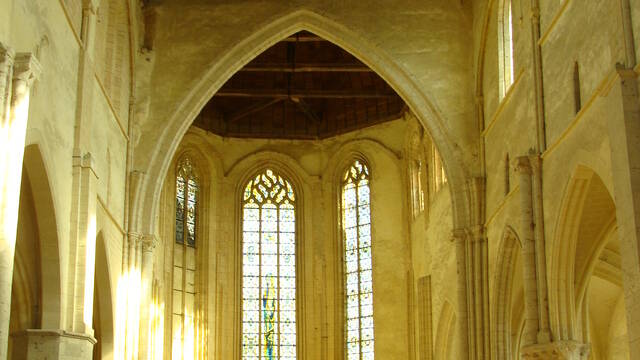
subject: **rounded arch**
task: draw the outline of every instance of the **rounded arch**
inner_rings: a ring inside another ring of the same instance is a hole
[[[549,300],[552,331],[558,340],[581,340],[584,333],[579,327],[586,325],[581,317],[583,301],[590,276],[601,252],[615,228],[615,204],[600,176],[592,169],[580,164],[574,171],[567,185],[554,231],[553,242],[550,247]]]
[[[522,246],[521,242],[515,231],[511,226],[507,226],[503,233],[498,254],[498,262],[495,270],[493,290],[491,314],[493,320],[491,324],[493,328],[492,335],[492,347],[493,355],[499,359],[512,359],[514,348],[512,342],[512,315],[513,291],[514,279],[513,274],[516,273],[519,256]]]
[[[202,76],[201,80],[191,90],[166,122],[167,127],[162,130],[158,139],[144,139],[154,143],[146,145],[152,153],[143,155],[137,162],[149,164],[147,175],[139,185],[132,211],[134,221],[133,226],[143,232],[151,233],[154,228],[154,223],[159,203],[157,199],[162,187],[161,182],[182,137],[205,104],[224,83],[236,72],[258,54],[285,37],[298,31],[307,30],[315,33],[345,49],[369,66],[388,82],[404,100],[429,132],[443,157],[451,185],[454,228],[463,227],[468,221],[464,182],[467,176],[462,165],[461,148],[457,147],[454,140],[447,132],[444,120],[430,100],[426,90],[420,87],[405,69],[377,46],[368,42],[346,27],[310,10],[298,9],[272,22],[258,31],[240,41]]]
[[[40,148],[36,143],[25,148],[23,165],[28,177],[33,194],[41,253],[40,262],[42,285],[42,313],[41,324],[43,328],[60,328],[61,322],[62,306],[61,259],[58,229],[55,207],[48,175],[47,167]]]

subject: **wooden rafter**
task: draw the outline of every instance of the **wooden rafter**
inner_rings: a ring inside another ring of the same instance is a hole
[[[249,107],[234,113],[233,113],[226,117],[226,121],[231,122],[236,121],[245,117],[249,115],[253,114],[278,103],[284,99],[281,98],[270,99],[262,102],[257,103]]]
[[[374,72],[369,67],[358,64],[341,64],[337,63],[331,64],[324,64],[320,63],[314,64],[296,64],[295,67],[290,64],[276,63],[271,64],[250,64],[240,69],[240,72],[281,72],[292,73],[315,72]]]
[[[242,89],[224,88],[214,95],[218,97],[271,98],[275,98],[286,99],[290,97],[303,98],[317,98],[338,99],[361,98],[393,98],[398,96],[390,91],[382,91],[366,89],[356,90],[306,90],[292,89],[288,92],[287,89],[254,89],[246,88]]]

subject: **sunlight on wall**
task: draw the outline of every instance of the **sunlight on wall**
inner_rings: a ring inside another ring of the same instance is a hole
[[[116,333],[114,359],[119,359],[126,360],[138,358],[138,346],[140,311],[141,271],[134,269],[125,271],[118,282],[116,300],[116,322],[115,327]]]
[[[151,320],[149,323],[149,327],[148,331],[150,342],[148,359],[159,360],[163,359],[164,343],[164,304],[159,304],[156,297],[150,307],[150,316]]]
[[[29,104],[29,94],[27,91],[23,96],[16,100],[8,122],[3,122],[0,127],[0,139],[3,147],[2,156],[0,156],[0,171],[11,172],[16,172],[16,176],[0,176],[0,220],[3,225],[2,241],[0,244],[0,250],[5,252],[7,248],[14,248],[17,228],[18,212],[18,207],[20,192],[21,173],[26,132],[26,126]]]
[[[84,311],[83,318],[85,325],[89,330],[92,326],[94,291],[95,262],[96,234],[96,218],[94,214],[90,220],[87,230],[86,237],[86,258],[84,300]]]

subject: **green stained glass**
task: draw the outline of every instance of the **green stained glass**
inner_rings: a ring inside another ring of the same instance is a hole
[[[243,191],[243,273],[242,360],[296,360],[296,296],[295,219],[295,197],[293,188],[289,182],[269,169],[253,177]]]
[[[345,313],[345,333],[346,347],[345,352],[347,360],[373,360],[374,348],[372,260],[371,251],[371,224],[370,201],[369,172],[367,165],[356,160],[348,170],[344,173],[342,191],[342,219],[344,251]]]

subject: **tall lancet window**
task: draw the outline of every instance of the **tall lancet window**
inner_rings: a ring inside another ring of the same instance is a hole
[[[172,324],[172,359],[197,359],[196,308],[196,254],[198,214],[198,200],[199,186],[198,179],[189,158],[185,157],[180,161],[176,170],[175,229],[175,239],[173,257]]]
[[[374,360],[373,292],[372,279],[371,224],[369,173],[367,165],[357,159],[344,174],[342,186],[342,225],[343,229],[345,289],[346,299],[345,308],[346,312],[346,360]]]
[[[254,176],[245,187],[243,198],[243,222],[242,337],[242,360],[296,360],[296,264],[295,197],[294,190],[290,182],[272,170],[268,169]]]
[[[500,98],[504,97],[513,83],[514,79],[514,53],[513,30],[513,19],[512,0],[501,0],[499,4],[499,27],[499,69],[500,83],[499,81]]]

